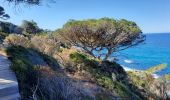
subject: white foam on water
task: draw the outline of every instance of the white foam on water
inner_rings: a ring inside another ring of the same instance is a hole
[[[134,61],[126,59],[126,60],[123,61],[126,63],[130,63],[128,64],[134,63]]]

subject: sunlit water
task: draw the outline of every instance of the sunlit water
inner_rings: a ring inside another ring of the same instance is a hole
[[[156,74],[162,75],[160,74],[163,74],[170,73],[170,33],[160,33],[158,34],[146,34],[146,40],[144,44],[139,45],[135,47],[133,47],[116,54],[115,53],[113,54],[118,56],[117,57],[119,60],[117,62],[122,65],[130,68],[140,70],[144,70],[153,66],[164,63],[167,64],[167,67],[161,71]]]

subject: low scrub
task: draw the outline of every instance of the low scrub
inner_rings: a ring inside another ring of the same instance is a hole
[[[32,47],[37,50],[48,55],[52,55],[58,51],[60,46],[59,44],[60,43],[56,41],[52,39],[51,40],[48,36],[44,35],[46,36],[42,35],[39,35],[41,36],[35,36],[32,38],[31,39]]]
[[[37,35],[33,36],[30,40],[29,38],[22,35],[14,34],[10,34],[10,35],[6,37],[3,43],[6,47],[15,46],[21,46],[27,48],[31,48],[43,53],[48,55],[51,56],[57,52],[58,52],[60,47],[60,43],[48,37],[48,35]]]
[[[111,91],[113,92],[111,93],[118,93],[119,96],[129,98],[134,98],[138,99],[141,98],[137,96],[139,96],[143,97],[135,91],[135,88],[130,87],[129,84],[124,84],[126,83],[122,82],[126,80],[126,72],[124,72],[123,68],[119,65],[113,62],[113,63],[105,61],[103,62],[99,62],[94,59],[90,59],[88,56],[78,52],[74,52],[70,54],[70,58],[76,65],[73,66],[77,66],[76,70],[82,72],[86,72],[92,76],[91,79],[92,77],[93,82],[94,82],[99,85]],[[115,75],[114,74],[116,80],[113,80],[113,72]]]
[[[0,42],[4,42],[2,41],[4,40],[7,35],[8,37],[8,33],[0,32]]]
[[[31,97],[32,97],[32,95],[33,89],[36,84],[37,80],[37,79],[36,75],[37,76],[35,72],[34,67],[29,60],[27,56],[29,53],[30,52],[26,49],[20,46],[14,46],[7,48],[7,53],[10,57],[10,59],[12,62],[11,68],[15,73],[16,74],[19,85],[20,95],[21,93],[21,99],[27,99]]]
[[[30,43],[31,44],[28,38],[22,35],[14,34],[10,34],[10,35],[6,37],[3,44],[6,46],[13,46],[17,45],[25,47],[30,47]]]
[[[39,87],[38,87],[40,91],[38,91],[37,96],[38,99],[43,100],[85,100],[83,99],[93,100],[93,97],[87,92],[85,88],[82,88],[78,87],[77,82],[67,77],[63,73],[57,72],[55,72],[49,69],[47,70],[46,68],[44,69],[39,70],[41,75],[41,78],[39,80]]]
[[[33,65],[32,61],[29,58],[30,52],[36,52],[35,50],[30,49],[19,46],[11,46],[6,50],[10,58],[9,58],[12,62],[11,69],[15,72],[18,80],[21,97],[22,100],[38,99],[39,100],[80,100],[89,98],[89,100],[93,100],[93,96],[84,88],[78,87],[78,81],[72,79],[67,77],[63,71],[58,69],[59,70],[54,70],[53,67],[45,66]],[[57,62],[54,63],[54,59],[44,54],[39,53],[37,52],[37,53],[41,55],[49,65],[54,66]]]
[[[155,100],[156,99],[162,100],[166,100],[167,98],[166,92],[167,90],[168,85],[167,80],[168,80],[168,76],[164,75],[166,76],[162,76],[158,78],[154,78],[152,74],[144,71],[138,72],[131,71],[127,73],[129,74],[128,75],[131,80],[132,80],[133,84],[142,90],[143,90],[144,95],[145,94],[147,98],[151,98]],[[155,68],[160,66],[158,66],[157,66],[153,68],[154,70],[158,68]],[[151,72],[153,72],[152,70]]]

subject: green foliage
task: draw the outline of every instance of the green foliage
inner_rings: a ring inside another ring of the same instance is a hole
[[[15,33],[20,34],[22,33],[22,29],[18,26],[12,23],[8,22],[0,21],[0,32],[9,33],[7,34],[11,33]]]
[[[84,60],[88,60],[86,55],[85,55],[81,53],[75,52],[71,54],[70,55],[70,59],[75,62],[78,63],[83,63]]]
[[[135,85],[139,87],[144,87],[148,86],[148,82],[147,84],[148,80],[147,82],[143,77],[142,79],[142,76],[146,77],[147,76],[143,73],[140,75],[136,75],[138,74],[132,71],[130,71],[129,70],[128,75],[131,79],[134,85]]]
[[[149,97],[154,99],[165,100],[166,100],[167,96],[165,95],[167,90],[167,81],[170,80],[170,75],[164,75],[158,78],[154,78],[153,76],[153,72],[154,73],[164,68],[165,68],[166,64],[161,64],[152,68],[150,68],[146,71],[130,71],[129,70],[128,75],[131,80],[133,84],[141,89],[146,92],[147,96],[146,95],[147,99]]]
[[[113,92],[115,91],[117,92],[119,96],[124,97],[134,97],[132,96],[139,97],[134,93],[133,93],[134,91],[130,89],[128,85],[123,83],[120,81],[113,81],[112,78],[112,74],[107,70],[105,70],[97,64],[95,63],[99,63],[96,60],[92,59],[86,55],[78,52],[73,52],[75,53],[70,54],[70,57],[71,61],[75,62],[77,64],[81,64],[81,68],[79,69],[84,70],[87,72],[92,76],[95,83],[103,87],[108,89]],[[121,73],[117,73],[120,74],[118,75],[117,76],[121,75]],[[111,69],[114,69],[114,65],[113,68]]]
[[[22,98],[23,99],[31,98],[29,97],[32,96],[32,91],[33,85],[34,87],[37,81],[37,76],[34,70],[34,68],[30,61],[29,61],[27,56],[29,52],[28,50],[20,46],[13,46],[8,48],[7,49],[7,54],[11,56],[10,58],[12,62],[11,69],[15,72],[19,83],[19,87]]]
[[[133,94],[131,90],[129,90],[129,89],[126,85],[120,82],[116,81],[112,84],[114,84],[114,89],[116,92],[117,93],[122,97],[125,98],[132,98],[134,95],[135,97],[134,92]]]
[[[39,53],[43,58],[46,63],[54,70],[55,70],[60,67],[57,61],[57,60],[50,56],[42,53],[40,51]]]
[[[156,66],[155,66],[148,69],[144,71],[140,71],[136,72],[132,71],[129,71],[128,74],[132,81],[136,86],[141,87],[147,89],[154,80],[155,80],[153,76],[151,75],[154,74],[156,72],[157,72],[165,68],[166,66],[166,64],[161,64]]]
[[[5,0],[3,1],[8,1],[10,3],[14,3],[16,5],[22,3],[28,4],[31,5],[36,5],[40,4],[41,0]]]
[[[145,71],[149,73],[154,73],[159,71],[165,68],[166,68],[167,64],[161,64],[150,68],[146,70]]]
[[[8,34],[3,32],[0,32],[0,42],[4,42],[2,41],[4,40],[7,35],[8,37]]]
[[[87,55],[77,52],[73,52],[75,53],[70,54],[70,59],[74,62],[78,64],[83,64],[84,62],[85,66],[83,69],[87,71],[94,77],[95,81],[97,81],[98,84],[104,87],[109,88],[111,89],[113,86],[112,82],[113,84],[113,82],[111,78],[111,76],[108,76],[103,73],[99,70],[100,69],[95,67],[98,66],[94,64],[94,61],[96,60],[89,59],[87,56]]]
[[[55,31],[50,34],[50,38],[54,39],[52,40],[60,41],[61,46],[64,48],[70,48],[71,47],[71,43],[68,41],[64,39],[63,38],[59,33],[61,32],[61,29],[59,29]]]
[[[170,74],[165,74],[165,79],[168,81],[170,81]]]
[[[98,100],[114,100],[112,96],[104,92],[100,92],[102,93],[98,93],[95,95],[95,99]],[[85,98],[85,100],[86,100],[86,99]]]
[[[34,34],[42,32],[42,30],[38,27],[37,23],[32,20],[33,21],[28,21],[24,20],[22,23],[21,27],[23,28],[23,34],[27,35],[32,34]]]
[[[0,36],[2,40],[3,39],[9,34],[2,32],[0,32]]]
[[[9,15],[5,13],[5,12],[4,8],[0,6],[0,18],[3,19],[8,19],[9,17]]]
[[[98,84],[104,87],[112,90],[114,86],[113,85],[113,79],[112,81],[111,77],[105,75],[96,69],[91,69],[90,73],[91,71],[91,73],[95,78]]]
[[[100,18],[102,19],[98,19],[78,20],[70,20],[63,26],[64,27],[56,32],[64,39],[60,39],[69,42],[72,46],[76,46],[81,48],[94,57],[100,58],[106,60],[107,60],[112,53],[115,52],[126,49],[129,47],[136,45],[144,41],[145,40],[145,36],[142,34],[140,29],[135,22],[130,21],[126,20],[117,20],[109,18]],[[104,53],[99,51],[105,50],[108,51]],[[94,54],[96,53],[97,50],[98,52],[98,54]]]

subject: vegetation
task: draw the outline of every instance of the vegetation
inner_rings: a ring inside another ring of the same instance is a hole
[[[107,60],[113,52],[117,52],[118,51],[123,50],[130,47],[138,44],[144,41],[144,35],[142,35],[141,31],[135,22],[124,20],[126,19],[118,20],[107,18],[100,18],[102,19],[94,20],[96,19],[85,20],[81,21],[71,20],[64,25],[62,29],[59,30],[60,35],[67,41],[68,41],[74,46],[80,47],[86,51],[88,53],[94,57],[98,57],[99,58],[103,57],[104,60]],[[106,50],[106,53],[101,51]]]
[[[30,5],[36,5],[40,4],[40,1],[42,0],[3,0],[8,2],[11,3],[15,4],[13,5],[17,5],[21,3],[22,3]],[[4,12],[6,11],[4,9],[1,5],[0,7],[0,18],[2,19],[6,19],[10,18],[10,16]]]
[[[170,74],[165,74],[165,79],[168,81],[170,81]]]
[[[23,35],[14,34],[10,34],[10,35],[6,37],[3,44],[6,46],[12,46],[17,45],[25,47],[29,47],[31,43],[30,42],[28,38],[23,36]]]
[[[26,36],[29,37],[36,34],[44,33],[48,33],[49,32],[38,27],[37,23],[32,20],[32,21],[23,20],[22,24],[20,25],[16,25],[12,23],[8,22],[0,21],[0,32],[2,32],[8,34],[21,34]]]
[[[33,5],[38,5],[39,4],[41,0],[5,0],[7,1],[15,4],[16,5],[22,3]]]
[[[161,64],[150,68],[146,70],[148,73],[155,73],[163,69],[168,65],[166,64]]]
[[[131,71],[127,73],[124,70],[120,65],[115,62],[108,61],[108,59],[112,53],[120,51],[139,44],[145,40],[145,36],[141,32],[140,28],[138,27],[136,23],[122,19],[123,20],[118,20],[107,18],[96,19],[92,19],[80,21],[76,20],[72,20],[66,23],[63,27],[54,32],[49,31],[45,31],[38,27],[37,23],[33,21],[23,21],[23,23],[20,27],[11,23],[2,22],[0,26],[0,38],[12,63],[11,68],[16,74],[19,84],[20,93],[23,100],[29,99],[46,100],[69,100],[67,99],[75,100],[79,99],[100,100],[105,100],[107,96],[107,100],[112,100],[115,98],[121,98],[137,100],[141,100],[149,98],[155,99],[159,98],[160,100],[167,98],[166,94],[167,80],[170,80],[170,78],[168,74],[156,79],[153,76],[153,74],[162,69],[166,67],[166,64],[161,64],[146,70],[147,71]],[[30,1],[28,0],[24,1],[20,0],[15,3],[24,3]],[[11,2],[16,2],[13,0],[11,0]]]
[[[10,60],[12,61],[12,65],[11,68],[16,74],[18,80],[19,86],[21,97],[21,99],[26,99],[32,97],[32,95],[33,89],[36,84],[37,80],[36,82],[37,79],[33,64],[32,64],[28,58],[29,51],[26,49],[20,46],[13,46],[8,48],[7,49],[7,54],[11,56]]]
[[[31,42],[33,47],[34,48],[39,51],[44,53],[48,55],[52,55],[51,56],[56,53],[59,49],[60,45],[60,44],[61,43],[56,40],[51,39],[49,36],[45,35],[38,35],[40,36],[37,35],[31,38]]]
[[[2,43],[5,38],[8,34],[3,32],[0,32],[0,42]]]
[[[24,20],[22,23],[21,27],[23,30],[23,34],[34,34],[42,32],[42,29],[39,28],[37,24],[37,23],[32,20],[33,21],[28,21]]]
[[[5,12],[4,8],[0,6],[0,18],[3,19],[8,19],[9,17],[9,15],[5,13]]]
[[[154,66],[144,71],[136,71],[138,72],[130,71],[128,73],[129,77],[132,81],[134,85],[135,85],[141,89],[145,90],[145,91],[148,96],[149,97],[155,99],[159,99],[157,98],[164,100],[167,98],[166,92],[167,90],[168,85],[167,81],[169,80],[169,75],[166,75],[160,76],[157,78],[154,77],[153,74],[165,68],[166,66],[166,64],[159,64],[161,65]]]
[[[38,35],[32,36],[32,38],[30,39],[27,37],[23,35],[15,34],[11,34],[5,38],[3,44],[8,47],[9,46],[17,45],[22,46],[28,48],[32,48],[38,51],[48,55],[51,56],[57,52],[59,50],[60,44],[59,42],[50,38],[49,36],[45,35]]]
[[[34,50],[26,48],[19,46],[12,46],[8,48],[7,49],[7,54],[11,56],[10,58],[12,62],[12,67],[11,65],[12,70],[16,73],[19,84],[20,91],[21,97],[22,100],[31,99],[43,99],[53,100],[60,99],[64,100],[63,99],[69,100],[67,99],[75,99],[77,100],[79,98],[83,99],[84,98],[88,98],[91,100],[92,100],[93,97],[88,93],[84,87],[77,87],[81,84],[78,83],[78,81],[68,78],[62,71],[60,73],[60,69],[56,70],[54,70],[47,66],[35,66],[29,56],[33,54],[30,53],[34,51]],[[48,59],[49,60],[45,60],[49,63],[51,63],[52,62]],[[35,95],[36,86],[38,88]]]
[[[0,21],[0,32],[2,32],[10,34],[11,33],[22,34],[22,28],[21,27],[16,25],[12,23]]]
[[[97,84],[103,87],[108,89],[113,92],[115,91],[119,96],[127,98],[140,99],[144,98],[134,90],[132,90],[132,87],[128,86],[128,82],[124,83],[124,82],[126,79],[126,74],[120,65],[119,65],[115,63],[105,62],[101,62],[101,64],[97,63],[99,64],[96,63],[97,61],[93,59],[91,59],[85,55],[81,53],[75,52],[71,54],[70,55],[70,59],[77,64],[78,64],[76,70],[77,71],[81,71],[80,73],[84,72],[84,71],[89,73],[87,74],[91,74],[92,78],[93,81]],[[115,76],[116,80],[113,80],[113,77]],[[136,95],[138,94],[138,96]],[[114,73],[114,76],[113,75]]]
[[[50,60],[53,59],[46,56],[48,55],[42,54],[32,49],[21,47],[23,46],[11,46],[6,49],[7,53],[10,57],[11,62],[12,60],[12,64],[11,68],[15,73],[16,74],[19,85],[19,86],[21,97],[22,100],[33,99],[35,99],[34,95],[35,90],[36,90],[37,84],[39,84],[40,79],[42,80],[40,81],[45,81],[42,79],[49,76],[45,76],[43,77],[40,75],[44,74],[43,72],[47,73],[52,72],[54,72],[51,68],[51,70],[47,70],[47,69],[50,69],[50,67],[44,67],[46,68],[45,70],[42,63],[36,62],[35,64],[34,60],[38,61],[36,56],[35,55],[39,54],[43,55],[42,59],[46,59],[44,61],[48,63],[51,67],[52,68],[56,67],[55,70],[58,66],[59,68],[59,65],[55,66],[53,65],[56,65],[56,61],[55,63],[54,60]],[[41,91],[36,91],[36,94],[37,97],[42,97],[42,95],[41,94],[37,94]],[[37,88],[44,89],[44,87],[43,83],[42,83],[43,87],[40,86]],[[44,90],[40,92],[43,93],[45,93],[45,90]],[[34,57],[36,57],[35,59],[31,59]],[[49,72],[45,72],[46,70],[48,71]],[[41,59],[41,58],[42,57],[38,58]],[[45,74],[47,75],[49,74]],[[51,95],[50,93],[49,95]]]

